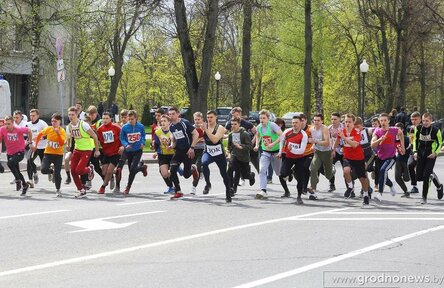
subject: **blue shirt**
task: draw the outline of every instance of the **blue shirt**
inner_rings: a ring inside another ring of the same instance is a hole
[[[127,152],[131,152],[136,151],[141,149],[141,145],[145,145],[146,140],[145,137],[145,126],[138,122],[137,121],[135,126],[132,126],[129,122],[123,126],[120,133],[120,140],[122,144],[125,148]],[[127,148],[128,145],[131,145],[131,148]]]
[[[178,123],[174,124],[172,123],[170,126],[170,130],[174,137],[176,141],[176,144],[175,149],[178,150],[188,150],[191,146],[193,139],[193,132],[195,128],[188,120],[184,119],[180,119]]]

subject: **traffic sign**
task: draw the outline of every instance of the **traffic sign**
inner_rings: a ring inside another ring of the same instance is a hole
[[[64,69],[64,63],[63,59],[59,59],[57,62],[57,71],[65,70]]]

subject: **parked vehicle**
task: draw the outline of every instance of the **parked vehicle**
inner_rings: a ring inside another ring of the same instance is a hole
[[[374,118],[378,118],[380,114],[376,114],[370,117],[365,120],[364,121],[364,126],[367,127],[372,127],[372,119]]]
[[[254,124],[254,125],[258,125],[260,123],[259,118],[259,111],[251,111],[250,110],[249,115],[247,120]],[[270,121],[274,122],[276,118],[276,115],[274,113],[270,112]]]
[[[302,112],[287,112],[281,117],[284,121],[285,122],[285,126],[288,128],[292,126],[292,122],[293,116],[298,115],[300,115],[304,113]]]
[[[219,107],[215,109],[215,110],[218,116],[218,124],[225,126],[225,125],[230,118],[231,114],[230,113],[232,109],[231,107]]]

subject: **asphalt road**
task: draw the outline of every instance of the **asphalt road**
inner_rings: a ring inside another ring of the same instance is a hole
[[[53,186],[43,175],[37,187],[29,191],[30,197],[20,199],[10,183],[11,173],[0,174],[0,287],[271,287],[444,287],[444,253],[442,247],[444,236],[444,202],[436,200],[435,187],[431,189],[429,202],[425,207],[419,204],[419,194],[409,199],[401,198],[401,193],[393,197],[387,193],[382,204],[371,203],[370,207],[362,209],[360,199],[343,199],[344,184],[337,179],[337,192],[327,193],[328,182],[321,176],[319,201],[310,201],[304,196],[305,206],[294,206],[295,199],[281,199],[282,189],[278,184],[269,185],[269,201],[254,200],[257,187],[240,187],[237,196],[230,205],[225,203],[223,184],[216,167],[212,167],[213,188],[206,197],[201,194],[203,183],[198,184],[199,195],[193,196],[187,194],[184,199],[173,201],[163,194],[165,186],[157,171],[157,165],[150,163],[148,178],[138,175],[130,196],[89,194],[87,199],[74,199],[74,186],[62,186],[64,198],[56,198]],[[435,172],[444,180],[444,157],[437,161]],[[184,193],[190,192],[192,181],[181,178]],[[93,185],[97,189],[101,183],[95,178]],[[295,182],[291,182],[290,190],[295,192]],[[435,283],[418,283],[427,281]]]

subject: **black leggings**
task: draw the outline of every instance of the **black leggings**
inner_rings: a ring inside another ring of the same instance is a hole
[[[416,169],[416,177],[417,181],[423,181],[423,189],[422,194],[423,198],[427,198],[428,190],[429,190],[429,186],[434,167],[435,166],[436,158],[432,159],[430,159],[426,157],[418,157]]]
[[[206,183],[207,185],[211,185],[210,180],[210,174],[209,165],[214,162],[218,165],[219,171],[224,183],[226,192],[226,198],[231,198],[230,193],[229,186],[230,188],[227,172],[227,161],[224,153],[220,155],[215,156],[211,156],[209,153],[205,152],[202,157],[202,169]]]
[[[61,182],[62,180],[61,176],[61,172],[63,160],[63,155],[49,154],[45,154],[42,161],[41,169],[41,173],[44,174],[54,174],[55,184],[57,190],[59,190],[61,186]],[[55,169],[51,169],[50,166],[52,163]]]
[[[192,162],[194,164],[196,164],[197,169],[199,173],[199,175],[202,171],[202,161],[203,149],[195,149],[195,156]],[[199,180],[199,178],[195,179],[193,179],[193,181],[192,185],[195,187],[197,187]]]
[[[137,150],[139,151],[126,152],[128,162],[128,166],[130,171],[127,187],[130,188],[134,180],[137,173],[142,171],[143,169],[143,162],[140,161],[142,156],[143,152],[142,150]]]
[[[175,191],[177,192],[181,191],[180,182],[177,173],[178,168],[182,162],[184,164],[183,173],[183,177],[187,179],[192,175],[192,171],[191,169],[192,163],[192,159],[190,159],[186,153],[188,152],[184,150],[176,150],[171,161],[170,170],[170,178],[173,183],[175,187]]]
[[[31,180],[33,179],[33,175],[37,173],[37,167],[35,163],[34,162],[37,157],[39,157],[41,162],[42,163],[44,155],[44,150],[46,149],[37,149],[36,151],[32,153],[31,157],[27,160],[27,172],[29,180]]]
[[[19,163],[24,159],[24,151],[11,155],[7,155],[7,165],[11,171],[14,176],[16,181],[21,181],[23,185],[27,185],[26,184],[23,174],[20,171]]]
[[[291,158],[286,158],[285,155],[282,155],[282,162],[279,179],[282,186],[286,194],[290,194],[285,178],[289,176],[293,173],[297,181],[297,188],[298,196],[301,196],[302,192],[303,192],[304,186],[307,182],[305,177],[309,175],[305,172],[306,166],[305,168],[306,157],[299,158],[295,159]]]
[[[233,157],[230,161],[229,165],[228,166],[228,175],[229,185],[236,193],[237,189],[237,187],[241,176],[244,179],[250,179],[252,176],[250,169],[250,167],[249,162],[243,162],[238,160],[237,158]]]

